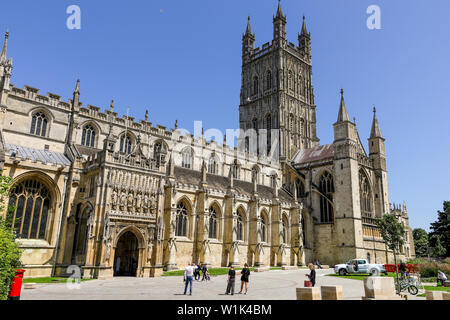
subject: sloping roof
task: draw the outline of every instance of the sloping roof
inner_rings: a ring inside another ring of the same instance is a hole
[[[72,163],[63,153],[61,153],[50,151],[42,150],[10,144],[5,144],[5,150],[7,156],[13,156],[13,153],[15,153],[15,157],[24,160],[30,160],[36,162],[41,162],[45,164],[50,164],[68,166]]]
[[[332,143],[327,145],[319,146],[312,148],[303,150],[299,150],[295,155],[292,160],[293,165],[308,163],[319,161],[330,158],[334,157],[334,147]]]
[[[174,173],[176,178],[178,182],[185,184],[195,185],[199,185],[201,181],[201,172],[193,170],[180,167],[174,167]],[[208,187],[226,192],[230,184],[230,178],[218,175],[207,174],[207,181]],[[234,188],[238,193],[242,195],[251,196],[253,189],[253,184],[250,182],[234,179]],[[273,188],[267,186],[259,185],[257,187],[257,191],[260,196],[265,199],[273,199]],[[293,199],[288,194],[281,189],[279,189],[279,196],[281,200],[286,201],[290,201]]]
[[[100,149],[94,148],[92,148],[80,145],[74,145],[76,149],[80,155],[85,155],[90,156],[103,150]]]

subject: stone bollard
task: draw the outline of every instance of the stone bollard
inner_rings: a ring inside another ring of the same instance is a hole
[[[23,285],[23,289],[35,289],[36,283],[26,283],[24,284]]]
[[[254,272],[266,272],[270,271],[270,267],[268,266],[260,266],[262,267],[258,267],[254,268]]]
[[[402,300],[396,293],[394,279],[390,277],[374,277],[372,276],[365,279],[364,280],[365,297],[361,297],[365,300]]]
[[[443,292],[439,291],[426,291],[426,300],[443,300]]]
[[[284,266],[283,265],[282,270],[298,270],[298,267],[296,266]]]
[[[297,300],[321,300],[321,293],[320,288],[314,287],[310,288],[296,288],[297,298]]]
[[[343,300],[343,290],[342,286],[321,286],[321,292],[322,300]]]

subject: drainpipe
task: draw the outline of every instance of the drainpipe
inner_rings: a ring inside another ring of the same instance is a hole
[[[60,245],[60,236],[62,225],[62,223],[63,219],[62,219],[66,205],[66,195],[68,179],[68,176],[65,176],[64,179],[65,182],[64,187],[63,197],[62,204],[58,225],[58,230],[55,249],[52,271],[52,277],[54,277],[56,272],[56,263]]]

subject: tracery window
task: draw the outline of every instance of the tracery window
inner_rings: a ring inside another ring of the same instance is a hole
[[[120,152],[123,153],[127,154],[131,154],[132,144],[132,140],[129,134],[123,134],[120,139]]]
[[[188,211],[186,205],[184,201],[180,201],[177,206],[176,219],[176,226],[175,235],[178,236],[186,237],[187,235],[188,214]]]
[[[319,183],[320,192],[323,194],[320,197],[320,221],[323,223],[332,223],[334,220],[334,211],[332,203],[333,202],[334,184],[333,177],[329,172],[325,172],[321,177]]]
[[[31,134],[39,136],[45,137],[47,133],[48,120],[46,115],[42,112],[37,112],[33,114],[30,132]]]
[[[92,125],[87,125],[83,128],[81,145],[93,148],[95,146],[95,142],[96,132]]]
[[[188,147],[182,151],[182,167],[187,169],[191,169],[192,167],[192,150]]]
[[[158,166],[162,163],[161,162],[162,143],[158,142],[154,145],[154,156],[153,156],[156,162],[157,167]]]
[[[210,215],[209,220],[209,238],[216,239],[217,239],[217,234],[218,224],[217,213],[214,207],[215,206],[211,206],[209,210]]]
[[[298,199],[301,198],[305,197],[305,187],[303,181],[299,180],[301,179],[296,179],[296,194]]]
[[[34,179],[30,179],[21,182],[12,189],[9,201],[9,206],[14,206],[15,210],[12,219],[13,227],[16,231],[18,238],[27,239],[45,239],[47,222],[49,214],[51,200],[51,196],[47,187],[39,181]]]
[[[363,173],[365,172],[360,171],[359,173],[360,195],[360,199],[361,211],[363,216],[372,216],[372,198],[370,189],[370,185],[367,176]]]
[[[208,173],[212,174],[216,174],[216,169],[217,163],[215,157],[212,156],[209,160],[208,163]]]

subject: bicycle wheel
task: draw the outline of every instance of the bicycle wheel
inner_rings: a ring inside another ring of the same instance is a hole
[[[418,288],[416,286],[412,285],[411,284],[408,288],[408,292],[413,295],[417,295],[418,293]]]

